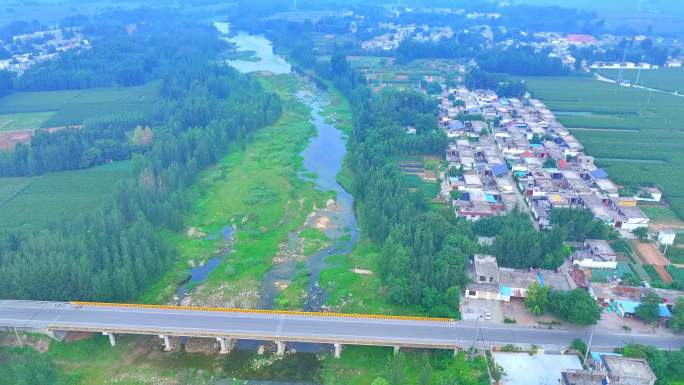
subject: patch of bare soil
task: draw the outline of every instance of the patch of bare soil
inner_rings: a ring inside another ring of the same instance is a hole
[[[187,231],[186,230],[186,235],[190,238],[203,238],[207,236],[208,235],[199,228],[195,227],[189,227]]]
[[[0,333],[0,346],[11,347],[28,347],[42,353],[48,350],[52,340],[46,336],[40,336],[18,332],[17,335],[13,332],[4,333]],[[18,334],[19,340],[16,338]]]
[[[256,308],[260,296],[259,289],[259,282],[251,280],[244,280],[244,281],[225,283],[211,291],[204,285],[197,287],[191,295],[189,295],[183,300],[182,305],[195,306],[220,307],[235,308]]]
[[[362,275],[373,275],[373,272],[370,270],[355,268],[350,269],[351,272]]]
[[[219,343],[216,339],[206,338],[188,338],[185,342],[184,347],[186,352],[190,353],[194,353],[215,354],[219,351]],[[228,343],[227,346],[230,352],[233,348],[235,343]]]
[[[673,282],[673,279],[669,273],[664,266],[659,265],[655,265],[654,268],[660,277],[665,283],[670,284]]]
[[[288,237],[286,241],[280,243],[278,251],[272,260],[272,264],[278,264],[297,261],[301,261],[305,259],[301,252],[303,247],[302,241],[298,234],[299,233],[291,233]]]
[[[73,331],[68,333],[65,337],[63,341],[68,342],[79,341],[91,338],[96,334],[92,332],[83,332]]]
[[[21,143],[25,144],[29,143],[34,130],[18,130],[16,131],[4,131],[0,132],[0,150],[9,150],[14,148],[16,144]]]
[[[650,243],[643,243],[637,240],[632,240],[630,243],[633,248],[644,263],[644,264],[648,264],[660,266],[667,266],[668,262],[667,260],[660,251],[654,244]]]

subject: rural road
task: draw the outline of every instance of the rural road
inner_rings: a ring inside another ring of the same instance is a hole
[[[154,308],[95,306],[84,306],[58,302],[0,301],[0,328],[34,330],[65,330],[124,333],[129,334],[151,334],[205,337],[225,337],[243,339],[268,340],[389,346],[422,347],[449,349],[474,345],[534,344],[550,348],[570,345],[574,338],[588,339],[592,329],[554,330],[517,327],[513,325],[481,326],[479,332],[474,323],[427,320],[411,320],[313,315],[307,314],[278,314],[220,311],[185,310]],[[679,349],[684,343],[684,337],[661,336],[630,333],[613,333],[595,329],[592,346],[596,348],[609,349],[631,343],[652,345],[664,349]]]

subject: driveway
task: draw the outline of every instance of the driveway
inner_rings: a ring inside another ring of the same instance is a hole
[[[483,316],[480,320],[487,323],[503,323],[503,315],[500,301],[475,299],[468,299],[462,296],[461,297],[460,307],[461,309],[461,315],[463,320],[468,320],[473,321],[480,317],[484,312],[489,311],[491,315],[491,320],[486,320]]]

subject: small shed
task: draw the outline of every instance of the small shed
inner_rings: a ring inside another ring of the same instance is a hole
[[[658,237],[658,241],[661,245],[665,246],[669,246],[674,244],[676,233],[674,230],[670,229],[664,229],[659,232]]]

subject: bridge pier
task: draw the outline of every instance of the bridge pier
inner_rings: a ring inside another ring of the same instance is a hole
[[[340,343],[335,343],[334,346],[334,354],[335,358],[339,358],[341,357],[342,349],[342,344]]]
[[[216,338],[220,345],[220,349],[219,353],[222,354],[229,354],[232,349],[233,343],[234,345],[234,340],[229,338],[221,337],[217,337],[219,338]]]
[[[159,335],[159,339],[163,339],[164,347],[164,351],[170,351],[173,349],[169,336],[165,335]]]
[[[393,351],[394,355],[397,355],[398,354],[400,350],[400,346],[394,346],[393,349],[394,349]]]
[[[114,333],[108,332],[102,332],[103,335],[109,337],[109,341],[111,346],[115,346],[116,344],[116,337]]]
[[[454,348],[453,352],[453,356],[455,357],[457,356],[459,352],[459,348],[457,347],[455,348]]]
[[[286,346],[286,342],[282,341],[276,341],[277,351],[277,355],[279,356],[283,356],[285,352]]]

